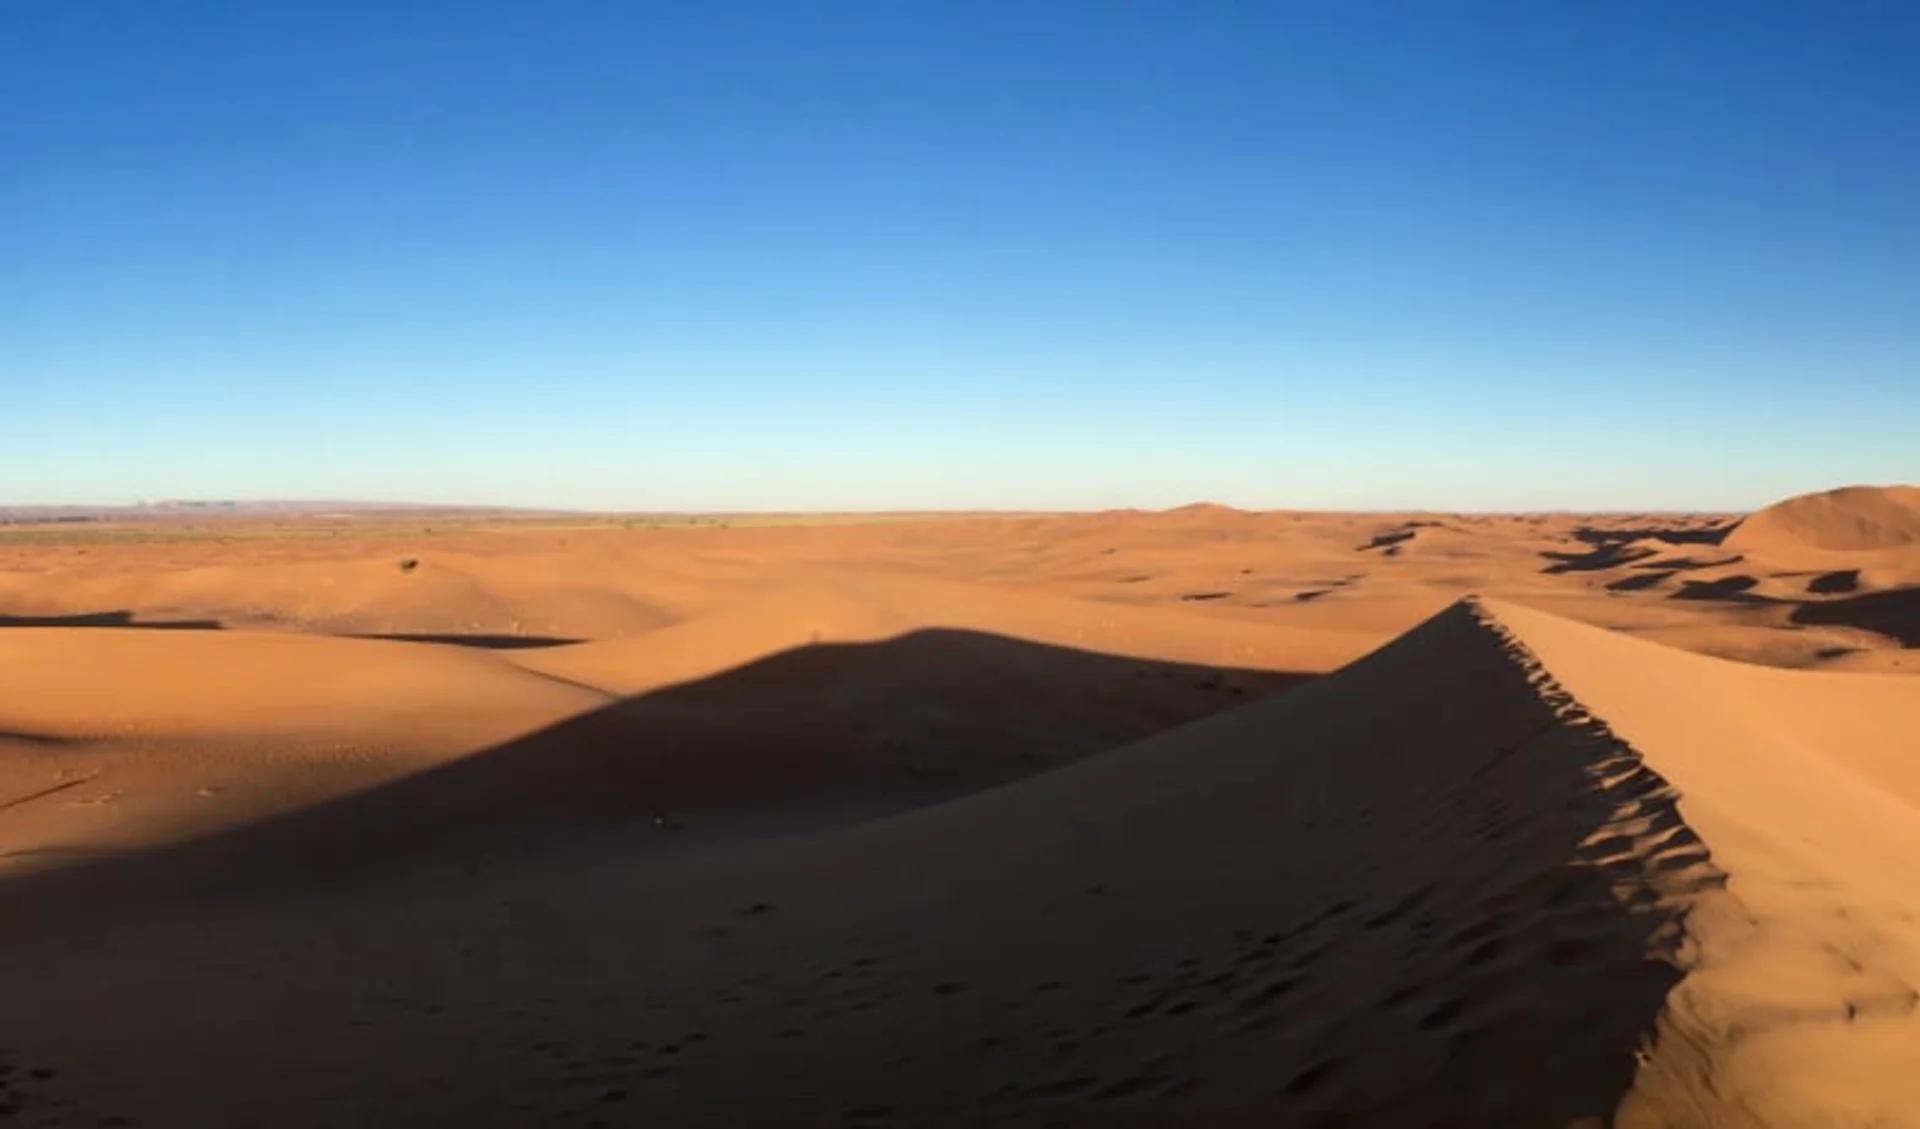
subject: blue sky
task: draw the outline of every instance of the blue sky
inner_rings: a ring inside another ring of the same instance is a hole
[[[0,503],[188,497],[341,497],[643,509],[1079,508],[1215,500],[1251,507],[1738,508],[1841,482],[1920,480],[1920,6],[1904,3],[1385,3],[466,3],[12,0],[0,21]]]

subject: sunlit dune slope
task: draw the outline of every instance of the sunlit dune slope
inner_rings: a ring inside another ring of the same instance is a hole
[[[1246,625],[1165,608],[1127,606],[926,578],[871,575],[793,585],[639,637],[516,652],[512,660],[522,667],[628,695],[698,677],[784,649],[818,643],[873,641],[920,629],[952,629],[984,632],[1055,646],[1159,660],[1302,673],[1323,673],[1371,649],[1371,633],[1291,625]]]
[[[1728,878],[1724,889],[1699,900],[1688,917],[1681,964],[1689,972],[1661,1018],[1660,1041],[1624,1124],[1913,1125],[1920,1116],[1920,886],[1920,697],[1904,677],[1784,671],[1736,664],[1642,644],[1613,634],[1514,607],[1496,611],[1552,672],[1679,791],[1679,812]]]
[[[472,649],[262,632],[54,628],[0,629],[0,729],[63,738],[290,733],[318,734],[375,733],[403,742],[411,729],[481,738],[605,703],[606,695],[520,669],[493,652]]]
[[[1746,518],[1727,538],[1728,546],[1748,550],[1814,549],[1851,551],[1887,549],[1920,544],[1920,486],[1853,486],[1792,497],[1767,507]]]

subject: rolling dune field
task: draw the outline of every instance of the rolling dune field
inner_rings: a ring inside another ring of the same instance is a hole
[[[1909,487],[1833,490],[1746,515],[1255,514],[1216,506],[1066,515],[914,515],[863,521],[363,518],[269,525],[212,521],[120,530],[0,528],[0,1122],[34,1126],[1604,1126],[1920,1126],[1920,493]]]

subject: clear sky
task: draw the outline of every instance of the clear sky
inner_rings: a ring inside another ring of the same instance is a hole
[[[4,0],[0,34],[0,503],[316,497],[658,509],[1162,506],[1205,498],[1247,507],[1737,508],[1844,482],[1920,481],[1920,4],[1853,2],[1172,2],[743,3]]]

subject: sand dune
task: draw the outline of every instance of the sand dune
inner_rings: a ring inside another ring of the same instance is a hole
[[[1021,593],[922,577],[869,576],[794,586],[647,635],[520,653],[513,660],[521,666],[629,694],[701,676],[790,647],[826,642],[869,642],[928,627],[986,632],[1052,645],[1154,659],[1311,673],[1328,671],[1367,651],[1377,641],[1370,632],[1291,625],[1251,626],[1192,616],[1165,609]]]
[[[1750,549],[1804,548],[1845,551],[1887,549],[1920,544],[1920,487],[1906,486],[1875,487],[1854,486],[1793,497],[1768,507],[1746,518],[1728,538],[1729,546]]]
[[[1913,770],[1898,754],[1920,711],[1907,679],[1772,671],[1674,651],[1506,604],[1459,605],[1333,677],[1001,789],[787,846],[677,864],[621,861],[281,900],[255,909],[17,940],[3,973],[15,1059],[59,1072],[15,1087],[22,1110],[137,1111],[148,1124],[1053,1124],[1569,1124],[1616,1115],[1621,1125],[1771,1124],[1905,1124],[1919,1106],[1915,868],[1920,866],[1920,813]],[[28,881],[6,890],[12,915],[50,894]],[[218,1108],[205,1103],[205,1063],[223,1070]],[[161,1037],[201,1069],[147,1052]],[[111,997],[123,1001],[111,1030],[92,1020]]]
[[[249,631],[16,627],[0,631],[0,766],[15,797],[60,787],[59,803],[24,807],[0,825],[0,866],[178,840],[344,796],[490,749],[519,751],[490,761],[440,819],[364,837],[365,855],[390,832],[429,836],[438,828],[586,815],[715,823],[717,813],[818,824],[799,808],[829,807],[867,814],[955,794],[1102,750],[1336,666],[1368,647],[1365,633],[1279,626],[1249,629],[1175,612],[1024,595],[920,578],[874,577],[790,586],[633,638],[518,650]],[[491,806],[514,794],[524,803],[510,810]],[[495,768],[505,758],[536,771]]]
[[[915,631],[876,643],[805,645],[691,682],[603,704],[481,749],[407,760],[390,753],[362,766],[358,777],[318,775],[299,755],[301,746],[259,748],[284,774],[278,789],[255,787],[272,805],[229,804],[224,827],[204,815],[195,839],[56,875],[64,916],[118,917],[187,899],[281,896],[425,859],[599,849],[676,850],[715,838],[738,840],[741,829],[819,830],[980,790],[1112,748],[1292,685],[1299,676],[1134,659],[1039,645],[973,631]],[[232,777],[233,767],[202,747],[135,772],[122,748],[80,752],[103,769],[86,784],[138,788]],[[34,916],[43,924],[53,911],[44,903]],[[298,806],[285,797],[303,787]]]
[[[1728,881],[1692,906],[1685,922],[1687,974],[1662,1017],[1659,1044],[1621,1118],[1625,1124],[1909,1124],[1920,1115],[1920,892],[1910,879],[1920,869],[1920,763],[1913,756],[1920,727],[1920,697],[1907,679],[1758,669],[1672,651],[1655,651],[1615,635],[1504,606],[1498,614],[1555,675],[1678,791],[1678,812]]]
[[[23,1124],[286,1125],[1701,1125],[1911,1124],[1920,1108],[1920,769],[1920,693],[1909,675],[1920,564],[1911,547],[1813,548],[1719,516],[1311,515],[1193,506],[1175,511],[787,527],[396,532],[258,542],[0,546],[0,1115]]]
[[[125,541],[0,544],[0,622],[195,623],[238,629],[430,639],[535,650],[562,643],[632,640],[684,624],[683,642],[739,633],[741,644],[712,643],[714,661],[746,661],[766,652],[751,637],[763,632],[772,647],[803,641],[809,604],[828,611],[812,618],[892,620],[895,629],[955,626],[1090,647],[1100,622],[1080,610],[1081,639],[1031,633],[1052,628],[1048,605],[1062,597],[1107,606],[1193,613],[1177,631],[1190,635],[1210,618],[1232,633],[1254,626],[1312,628],[1327,646],[1284,663],[1291,669],[1329,669],[1404,631],[1469,592],[1522,597],[1580,619],[1697,649],[1777,665],[1899,669],[1905,634],[1871,601],[1792,618],[1800,603],[1863,597],[1920,586],[1920,547],[1851,551],[1722,545],[1735,518],[1710,515],[1496,515],[1255,513],[1203,506],[1171,511],[825,524],[626,528],[617,522],[582,528],[423,529],[394,526],[327,528],[323,537],[283,533],[142,541],[134,529]],[[615,658],[595,672],[623,685],[645,685],[648,647],[637,647],[637,674]],[[792,625],[785,635],[746,622],[759,602]],[[1127,653],[1159,658],[1152,628]],[[698,664],[665,664],[661,677],[699,677]],[[919,582],[968,590],[959,596],[913,592]],[[1179,658],[1245,664],[1188,650]]]
[[[523,670],[497,654],[465,648],[398,645],[377,641],[252,632],[105,630],[19,628],[0,631],[0,676],[9,691],[0,705],[0,728],[71,738],[287,731],[334,733],[377,727],[386,734],[426,728],[465,730],[489,736],[529,718],[551,718],[603,703],[606,696]]]
[[[1844,486],[1839,489],[1790,497],[1746,518],[1727,540],[1733,547],[1804,547],[1808,549],[1896,549],[1905,545],[1920,545],[1920,486]]]
[[[606,704],[607,694],[520,669],[487,651],[283,634],[189,630],[34,628],[0,629],[0,856],[0,874],[68,856],[160,844],[254,820],[386,782]]]

